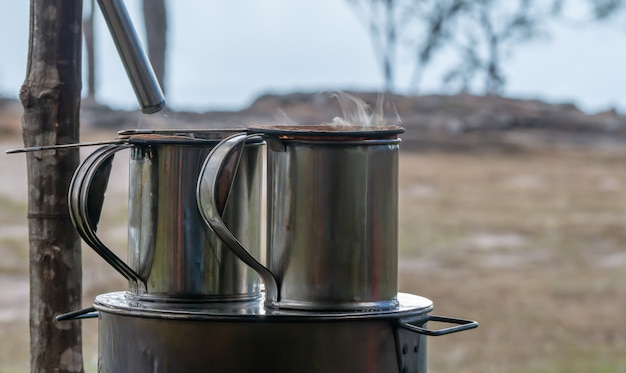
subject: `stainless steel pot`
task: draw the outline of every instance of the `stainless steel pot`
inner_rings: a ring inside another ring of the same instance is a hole
[[[181,302],[245,300],[259,298],[261,285],[259,277],[239,260],[207,227],[198,211],[195,190],[200,169],[207,155],[220,140],[241,130],[131,130],[119,132],[127,141],[121,144],[104,146],[93,153],[79,166],[70,185],[69,202],[71,219],[84,241],[117,270],[129,280],[129,296],[155,300]],[[234,231],[239,239],[257,250],[260,248],[261,194],[261,171],[262,141],[248,141],[243,147],[243,154],[236,173],[228,176],[227,183],[221,183],[219,209],[227,226]],[[96,231],[112,160],[115,153],[127,147],[130,151],[128,254],[128,264],[115,255],[97,236]]]
[[[275,373],[390,372],[426,372],[426,335],[444,335],[477,327],[474,321],[428,315],[433,307],[432,302],[425,298],[408,294],[398,294],[399,307],[395,310],[370,312],[327,312],[275,311],[264,309],[262,301],[221,304],[206,304],[180,309],[167,304],[132,301],[120,292],[97,296],[94,304],[99,314],[99,372],[233,372],[271,371]],[[432,330],[426,328],[426,323],[434,320],[456,324],[446,329]]]
[[[220,238],[244,261],[256,270],[265,280],[268,307],[313,310],[349,310],[392,309],[396,307],[397,282],[398,188],[398,153],[400,140],[397,136],[404,129],[396,126],[381,127],[281,126],[258,126],[249,129],[249,135],[240,134],[229,138],[217,145],[207,158],[199,179],[198,202],[203,217]],[[250,247],[236,239],[225,225],[219,214],[219,181],[223,173],[232,173],[232,159],[236,158],[244,141],[261,135],[268,143],[267,169],[268,177],[267,267],[260,264],[249,252]]]

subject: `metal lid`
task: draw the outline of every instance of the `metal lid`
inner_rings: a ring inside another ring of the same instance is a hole
[[[191,138],[217,140],[238,133],[246,132],[246,128],[230,128],[228,129],[127,129],[118,131],[118,136],[123,137],[142,135],[149,135],[172,136]]]
[[[115,292],[97,295],[93,305],[98,311],[137,317],[223,321],[227,320],[275,322],[290,321],[342,321],[368,319],[393,319],[411,317],[427,314],[433,309],[433,302],[425,297],[403,293],[398,293],[397,299],[400,307],[390,310],[341,312],[288,310],[272,310],[263,308],[264,299],[246,302],[205,303],[200,304],[188,303],[162,303],[134,300],[126,296],[126,292]]]
[[[345,126],[329,124],[324,124],[320,125],[266,126],[250,126],[247,133],[254,134],[262,134],[276,137],[282,140],[323,140],[330,141],[335,140],[340,141],[345,140],[397,139],[397,135],[405,131],[403,127],[393,125],[368,127],[360,126]]]
[[[190,145],[194,146],[199,145],[215,145],[227,137],[240,133],[245,133],[246,129],[242,128],[236,128],[232,129],[131,129],[118,131],[118,138],[125,140],[134,145],[145,145],[149,146],[160,145]],[[259,137],[246,139],[246,145],[257,144],[265,143],[263,139]]]

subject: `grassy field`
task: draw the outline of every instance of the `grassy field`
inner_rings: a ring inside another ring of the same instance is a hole
[[[540,372],[626,372],[626,151],[600,149],[592,150],[552,149],[527,153],[459,154],[402,152],[400,186],[400,248],[399,279],[401,291],[422,295],[434,301],[434,314],[474,319],[481,323],[478,329],[440,337],[429,337],[428,356],[430,373],[465,372]],[[0,188],[0,256],[0,329],[3,335],[12,337],[0,339],[0,372],[22,372],[28,370],[28,285],[26,244],[25,165],[23,156],[5,156],[0,156],[4,176]],[[121,203],[109,204],[103,215],[102,236],[122,254],[125,243],[125,171],[119,166],[119,174],[106,197]],[[84,250],[85,305],[97,294],[122,289],[126,286],[119,276],[89,250]],[[95,372],[97,363],[97,321],[85,320],[85,365],[89,372]],[[1,143],[3,149],[19,146],[19,139]]]
[[[401,235],[400,286],[402,290],[426,296],[435,302],[435,313],[477,319],[481,325],[477,330],[429,339],[429,359],[432,372],[626,372],[626,176],[623,152],[582,152],[555,150],[530,154],[501,155],[404,154],[401,165]]]

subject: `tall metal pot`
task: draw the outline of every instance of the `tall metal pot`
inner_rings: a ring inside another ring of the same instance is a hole
[[[206,160],[199,179],[198,200],[203,217],[220,238],[244,261],[257,271],[265,282],[268,307],[313,310],[349,310],[394,309],[397,305],[398,183],[399,134],[404,131],[401,127],[393,126],[367,128],[352,127],[318,126],[261,126],[249,128],[248,135],[241,134],[230,137],[215,147]],[[218,207],[219,181],[223,174],[232,173],[232,159],[237,157],[245,140],[261,136],[268,144],[267,167],[267,266],[263,266],[249,253],[250,247],[237,239],[221,219]]]
[[[205,224],[198,210],[195,191],[199,173],[207,154],[224,138],[241,130],[132,130],[119,132],[126,141],[121,144],[104,146],[95,151],[79,166],[71,182],[69,196],[70,216],[82,239],[129,281],[128,296],[153,300],[162,300],[174,302],[195,302],[256,299],[260,296],[261,285],[259,277],[239,260]],[[222,199],[218,202],[221,215],[239,239],[258,250],[260,246],[261,196],[261,161],[263,141],[246,141],[238,170],[220,187]],[[114,154],[123,149],[130,149],[129,171],[128,234],[128,264],[121,259],[101,241],[96,232],[112,161]]]

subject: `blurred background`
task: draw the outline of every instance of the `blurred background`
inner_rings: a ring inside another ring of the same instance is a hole
[[[433,299],[436,314],[475,319],[481,324],[477,330],[429,339],[429,372],[626,372],[626,170],[626,72],[626,2],[619,0],[340,0],[124,1],[163,85],[169,107],[161,114],[142,115],[99,9],[85,0],[83,28],[85,32],[81,132],[83,140],[111,139],[123,128],[216,128],[262,123],[322,123],[344,114],[331,93],[344,90],[370,105],[384,92],[388,119],[406,127],[401,147],[399,281],[401,290]],[[26,165],[23,155],[1,155],[0,202],[0,329],[6,337],[0,343],[0,372],[22,372],[28,370],[28,234],[26,219]],[[21,146],[19,90],[25,76],[28,44],[29,2],[0,0],[0,151]],[[99,231],[121,256],[126,252],[127,159],[117,158]],[[83,252],[85,306],[98,294],[125,289],[125,281],[89,249]],[[84,323],[85,370],[97,371],[97,321],[88,319]],[[93,64],[88,58],[93,45]]]
[[[553,102],[572,102],[588,112],[626,107],[626,98],[621,87],[626,86],[626,78],[620,73],[626,63],[626,56],[621,47],[626,41],[626,25],[619,0],[505,1],[423,1],[343,0],[294,1],[282,0],[248,1],[187,0],[183,2],[166,1],[166,32],[155,26],[155,37],[164,37],[166,42],[165,63],[167,70],[164,81],[170,108],[178,110],[240,109],[250,104],[255,97],[266,92],[290,92],[296,90],[378,90],[385,87],[402,94],[455,93],[462,89],[481,94],[487,90],[485,76],[489,62],[496,62],[500,84],[496,91],[512,96],[540,98]],[[0,38],[4,57],[0,61],[0,92],[2,96],[15,98],[24,78],[27,54],[29,2],[1,0],[3,10],[0,14]],[[132,92],[101,14],[96,10],[93,15],[97,94],[99,102],[118,108],[135,108]],[[138,29],[145,29],[141,0],[126,0],[125,4]],[[91,1],[85,0],[85,17],[90,18]],[[488,38],[498,39],[495,51],[490,51]],[[389,61],[390,77],[384,77],[385,58]],[[141,39],[146,41],[146,32],[139,32]],[[388,15],[387,2],[394,7]],[[460,4],[471,3],[473,9]]]

